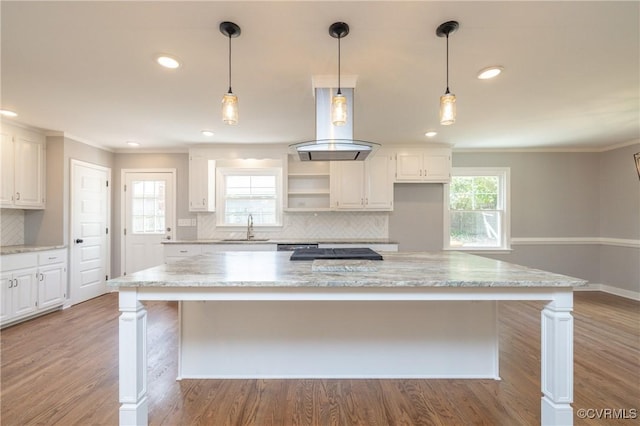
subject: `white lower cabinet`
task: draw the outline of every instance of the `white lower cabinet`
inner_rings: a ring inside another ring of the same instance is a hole
[[[48,310],[62,306],[66,297],[67,269],[67,257],[65,249],[28,253],[6,255],[2,256],[2,272],[0,278],[2,296],[0,318],[0,325],[16,322],[44,312]]]
[[[277,243],[258,243],[254,244],[250,243],[232,244],[217,243],[207,244],[185,244],[173,243],[173,244],[164,244],[165,263],[170,264],[177,262],[184,258],[202,254],[209,254],[217,252],[230,251],[276,251],[277,247]]]
[[[200,244],[164,244],[164,255],[166,264],[172,264],[177,262],[184,258],[193,256],[198,255],[202,253]]]
[[[38,308],[42,310],[62,305],[66,297],[67,269],[67,262],[66,250],[57,250],[39,253],[38,282]]]
[[[37,268],[35,267],[8,272],[2,272],[2,313],[0,320],[3,323],[14,318],[25,316],[37,311],[37,307],[36,299],[37,295],[36,274]]]

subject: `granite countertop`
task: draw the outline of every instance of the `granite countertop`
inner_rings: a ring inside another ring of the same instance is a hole
[[[67,247],[64,245],[38,246],[32,245],[15,245],[11,246],[0,246],[0,255],[4,255],[26,253],[35,252],[48,250],[63,249]]]
[[[162,265],[108,281],[108,285],[115,287],[332,287],[566,287],[583,286],[587,281],[571,277],[460,252],[382,252],[384,261],[337,260],[289,261],[291,252],[221,252],[208,255],[194,256],[173,264]]]
[[[397,242],[384,238],[377,239],[373,238],[365,239],[340,239],[336,238],[328,239],[310,239],[306,238],[290,239],[283,239],[275,238],[273,239],[256,239],[252,240],[236,239],[219,239],[197,240],[167,240],[163,241],[163,244],[171,245],[176,244],[311,244],[315,243],[322,244],[398,244]]]

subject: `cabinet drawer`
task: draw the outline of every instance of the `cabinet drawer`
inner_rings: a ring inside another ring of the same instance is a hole
[[[38,253],[38,265],[42,266],[51,264],[60,263],[66,262],[66,251],[67,250],[63,249],[56,250],[46,251]]]
[[[18,254],[4,255],[0,257],[0,260],[2,271],[6,271],[18,269],[28,268],[37,266],[38,257],[36,253],[22,253]]]
[[[201,254],[201,249],[200,245],[186,245],[179,244],[175,245],[164,245],[164,251],[165,257],[186,257],[193,256]]]

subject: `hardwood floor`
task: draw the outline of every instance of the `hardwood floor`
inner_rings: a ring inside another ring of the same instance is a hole
[[[164,302],[148,302],[148,321],[150,424],[159,425],[524,425],[539,424],[540,396],[540,312],[543,302],[512,302],[500,304],[501,381],[487,380],[192,380],[176,381],[177,359],[177,304]],[[42,425],[116,425],[118,421],[118,326],[117,294],[109,294],[64,310],[1,331],[1,368],[0,421],[3,426]],[[631,425],[638,421],[611,417],[640,415],[640,303],[602,293],[578,291],[575,295],[574,365],[574,416],[576,425]],[[576,415],[580,409],[592,409],[587,413],[594,419],[581,419]]]

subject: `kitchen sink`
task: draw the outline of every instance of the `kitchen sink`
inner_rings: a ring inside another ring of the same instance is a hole
[[[264,239],[254,238],[250,239],[244,238],[227,238],[229,239],[224,239],[221,241],[234,242],[260,242],[269,241],[269,239]]]

